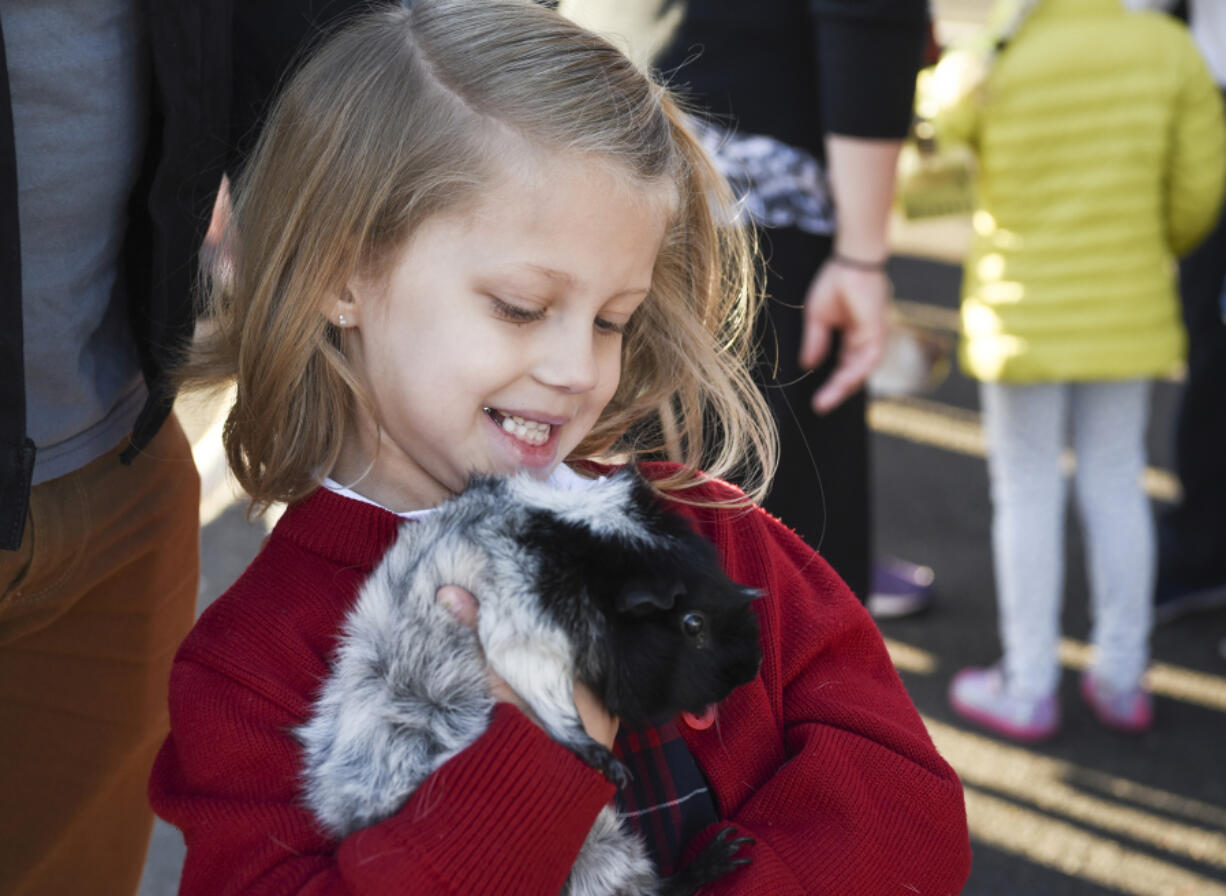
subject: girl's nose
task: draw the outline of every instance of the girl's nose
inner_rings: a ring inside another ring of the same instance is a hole
[[[541,346],[540,359],[535,368],[535,376],[541,382],[553,388],[569,393],[581,393],[595,388],[599,377],[596,341],[597,337],[591,327],[566,326],[557,328]]]

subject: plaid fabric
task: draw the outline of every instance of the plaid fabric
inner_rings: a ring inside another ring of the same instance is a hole
[[[691,117],[688,121],[719,170],[725,177],[742,208],[756,224],[766,227],[794,227],[810,234],[828,235],[834,233],[836,213],[822,162],[803,149],[789,145],[769,136],[729,131],[707,120]]]
[[[630,783],[616,795],[617,807],[632,828],[640,833],[661,874],[670,875],[676,871],[685,847],[694,836],[719,818],[714,801],[706,780],[681,736],[675,720],[656,727],[633,728],[623,721],[613,751],[630,769],[632,776]]]

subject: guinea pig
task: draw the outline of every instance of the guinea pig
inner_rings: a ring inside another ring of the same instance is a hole
[[[715,550],[683,518],[665,508],[632,467],[577,488],[563,489],[524,476],[474,476],[466,490],[424,517],[403,523],[396,541],[365,583],[347,617],[332,668],[306,723],[298,729],[305,755],[304,796],[323,827],[339,837],[393,814],[427,776],[483,733],[493,706],[485,671],[487,663],[519,695],[548,734],[622,787],[628,770],[610,751],[587,735],[573,703],[574,679],[589,685],[612,714],[639,723],[661,721],[684,711],[698,714],[756,676],[761,659],[757,622],[750,605],[758,592],[731,581],[720,568]],[[717,837],[694,863],[669,880],[657,878],[640,839],[623,828],[612,807],[605,807],[572,869],[566,892],[572,896],[690,893],[748,860],[737,855],[747,838]],[[473,592],[480,606],[475,634],[437,604],[436,591],[449,583]]]

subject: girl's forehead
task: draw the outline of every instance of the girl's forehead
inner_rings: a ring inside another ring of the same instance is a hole
[[[679,204],[678,185],[671,176],[644,178],[623,160],[610,154],[547,146],[504,132],[491,144],[490,192],[483,191],[487,197],[499,198],[497,190],[518,193],[534,188],[549,193],[563,185],[584,190],[590,185],[613,200],[640,204],[645,212],[658,212],[670,217]]]
[[[541,156],[532,165],[508,165],[466,203],[428,218],[412,234],[394,266],[401,276],[412,278],[429,265],[446,265],[464,276],[504,278],[527,289],[563,288],[573,292],[609,295],[649,290],[656,260],[671,222],[673,187],[666,182],[645,183],[595,158],[562,153]]]
[[[465,239],[493,231],[519,242],[541,237],[566,242],[574,230],[599,231],[602,226],[626,225],[649,232],[666,228],[673,220],[678,204],[676,187],[670,179],[643,180],[620,163],[589,153],[542,151],[529,159],[506,157],[498,160],[482,187],[472,192],[465,200],[423,221],[409,242],[427,233]]]

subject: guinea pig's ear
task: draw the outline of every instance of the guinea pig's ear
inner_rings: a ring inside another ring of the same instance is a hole
[[[765,592],[759,589],[747,586],[739,586],[740,597],[747,603],[751,603],[756,600],[764,596]]]
[[[616,595],[615,606],[617,612],[634,616],[642,616],[656,611],[672,609],[675,602],[674,589],[658,589],[635,584],[628,584]]]

